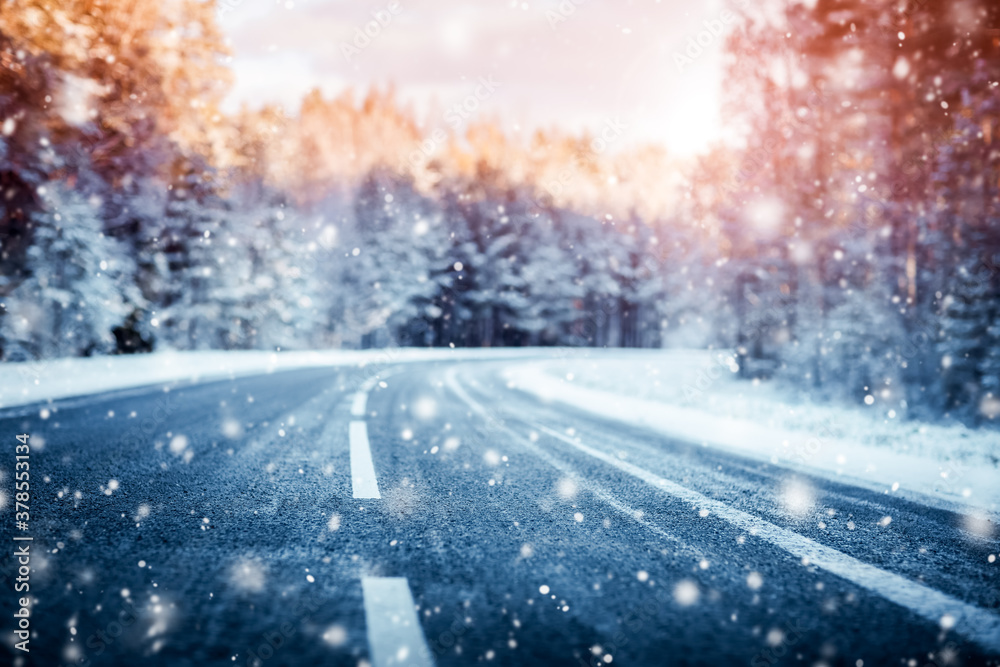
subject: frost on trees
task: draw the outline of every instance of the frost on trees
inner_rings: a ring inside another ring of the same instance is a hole
[[[1,322],[5,357],[11,359],[86,356],[114,351],[115,344],[111,329],[122,324],[134,309],[142,307],[143,300],[134,284],[134,264],[117,241],[104,235],[99,213],[99,199],[87,198],[60,182],[46,185],[42,209],[31,215],[33,241],[27,252],[26,279],[5,299],[6,315]]]

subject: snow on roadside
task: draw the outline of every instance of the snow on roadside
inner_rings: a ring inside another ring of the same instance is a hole
[[[343,353],[276,353],[251,351],[225,352],[162,352],[157,354],[59,359],[39,362],[7,363],[0,365],[0,409],[30,403],[156,384],[191,380],[218,379],[308,365],[331,365],[348,362]]]
[[[797,400],[771,384],[737,381],[715,354],[703,351],[611,351],[551,349],[394,349],[279,352],[246,351],[164,352],[153,354],[0,364],[0,408],[151,385],[229,378],[309,367],[355,366],[370,376],[393,364],[421,361],[510,360],[506,375],[517,386],[546,400],[556,400],[603,416],[651,428],[673,437],[731,450],[779,464],[800,467],[833,477],[844,475],[892,493],[913,491],[947,501],[1000,511],[1000,432],[901,421],[865,408],[816,405]]]
[[[166,351],[152,354],[61,359],[40,362],[0,363],[0,409],[40,402],[144,386],[177,382],[221,379],[309,367],[355,366],[367,368],[373,372],[384,366],[397,363],[485,358],[496,359],[530,357],[533,352],[524,350],[424,349],[385,348],[359,351],[346,350],[270,352],[266,351],[198,351],[184,352]]]
[[[515,365],[506,370],[506,378],[522,390],[548,401],[556,401],[609,418],[650,428],[673,437],[836,478],[844,475],[888,493],[915,492],[950,503],[995,511],[1000,510],[1000,431],[904,421],[873,408],[811,404],[781,391],[774,383],[738,381],[720,352],[669,350],[583,357]]]

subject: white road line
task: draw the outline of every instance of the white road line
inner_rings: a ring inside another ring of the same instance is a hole
[[[367,410],[367,401],[368,395],[380,381],[395,374],[397,371],[393,370],[383,372],[364,381],[353,396],[352,400],[351,413],[353,417],[365,417]]]
[[[360,391],[354,394],[351,409],[351,414],[355,417],[364,417],[367,410],[367,391]]]
[[[363,577],[362,582],[368,641],[373,667],[433,667],[434,662],[420,626],[411,592],[406,578]]]
[[[1000,617],[943,593],[890,572],[885,571],[808,538],[698,493],[637,466],[585,445],[547,427],[537,426],[540,430],[574,447],[584,453],[648,483],[666,493],[715,514],[721,518],[800,558],[807,558],[811,564],[875,593],[937,625],[948,615],[954,624],[954,631],[975,642],[992,652],[1000,651]],[[447,383],[450,388],[476,412],[489,418],[486,409],[467,394],[458,383],[452,370],[448,372]],[[507,427],[499,427],[535,451],[538,447]]]
[[[354,498],[381,498],[378,486],[371,454],[366,422],[360,421],[351,421],[349,425],[349,441],[353,495]]]

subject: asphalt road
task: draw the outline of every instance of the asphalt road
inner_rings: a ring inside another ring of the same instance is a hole
[[[499,363],[411,364],[376,369],[315,369],[201,384],[126,391],[0,412],[2,486],[8,501],[0,514],[0,539],[7,546],[2,564],[0,664],[77,665],[503,665],[1000,665],[1000,577],[988,561],[998,544],[969,530],[967,516],[679,441],[540,401],[505,385]],[[31,653],[14,650],[16,546],[17,535],[30,535]],[[31,529],[18,534],[13,519],[14,436],[31,434]]]

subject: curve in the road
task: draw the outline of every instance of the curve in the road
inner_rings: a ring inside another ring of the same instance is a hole
[[[641,480],[663,492],[712,513],[730,523],[814,565],[879,595],[942,627],[951,628],[988,651],[1000,653],[1000,617],[933,589],[890,572],[882,570],[790,530],[778,526],[652,473],[639,466],[609,455],[543,425],[534,425],[540,430],[585,454]],[[445,376],[449,389],[479,415],[490,419],[488,409],[468,394],[458,382],[456,369],[449,369]],[[537,445],[501,424],[500,429],[529,448],[538,449]]]

